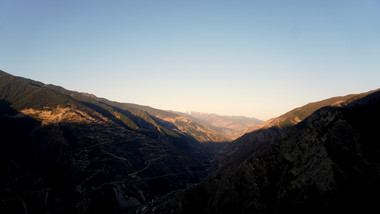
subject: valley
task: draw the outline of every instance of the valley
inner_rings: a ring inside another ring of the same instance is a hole
[[[16,76],[0,71],[0,171],[2,175],[0,190],[0,210],[6,213],[248,213],[331,213],[350,212],[361,213],[375,209],[375,202],[380,199],[375,194],[380,191],[378,133],[380,96],[379,90],[331,98],[302,106],[269,121],[262,121],[252,118],[192,112],[185,113],[161,110],[136,104],[115,102],[89,94],[67,90],[63,88]]]
[[[205,1],[141,0],[82,1],[0,0],[0,214],[341,214],[363,214],[380,213],[380,65],[380,1],[335,0],[331,1],[251,1],[209,0]]]

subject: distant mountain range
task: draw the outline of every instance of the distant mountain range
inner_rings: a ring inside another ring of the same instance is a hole
[[[204,113],[191,111],[184,111],[182,112],[175,112],[175,113],[188,117],[194,121],[201,124],[211,128],[212,129],[225,136],[230,140],[233,140],[239,137],[243,134],[248,131],[247,129],[255,125],[262,123],[263,121],[255,118],[251,118],[243,116],[223,116],[215,114]]]

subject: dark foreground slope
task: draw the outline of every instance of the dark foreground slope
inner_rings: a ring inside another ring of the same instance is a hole
[[[170,191],[181,189],[198,182],[207,175],[209,161],[212,156],[198,140],[211,141],[218,138],[205,127],[174,114],[135,105],[117,103],[97,98],[93,96],[65,90],[65,89],[10,75],[0,70],[0,213],[125,213],[140,204],[145,203]],[[193,129],[199,131],[194,134]]]
[[[209,179],[187,192],[180,198],[156,209],[160,212],[167,212],[172,211],[184,213],[378,213],[380,209],[378,205],[380,198],[380,139],[378,130],[380,130],[380,92],[376,92],[343,107],[326,107],[319,110],[294,127],[284,131],[280,136],[275,136],[276,140],[261,141],[256,144],[254,149],[243,159],[238,159]]]

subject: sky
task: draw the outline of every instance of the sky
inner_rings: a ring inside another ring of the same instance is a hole
[[[140,104],[166,110],[178,110],[182,109],[226,115],[243,115],[266,120],[280,115],[299,106],[331,97],[363,92],[380,88],[380,0],[374,0],[246,0],[219,0],[215,1],[205,0],[109,0],[105,1],[87,0],[68,0],[62,1],[40,0],[0,0],[0,69],[11,74],[61,86],[67,89],[89,93],[115,101]]]

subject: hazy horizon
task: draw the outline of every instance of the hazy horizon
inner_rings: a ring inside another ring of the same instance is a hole
[[[253,117],[263,120],[273,118],[302,105],[336,96],[365,92],[379,88],[380,70],[380,2],[373,0],[359,1],[328,0],[316,1],[195,1],[72,1],[53,2],[44,0],[31,1],[19,0],[0,0],[0,69],[10,74],[64,87],[69,90],[90,93],[110,100],[149,106],[165,110],[177,110],[184,109],[200,112]]]

